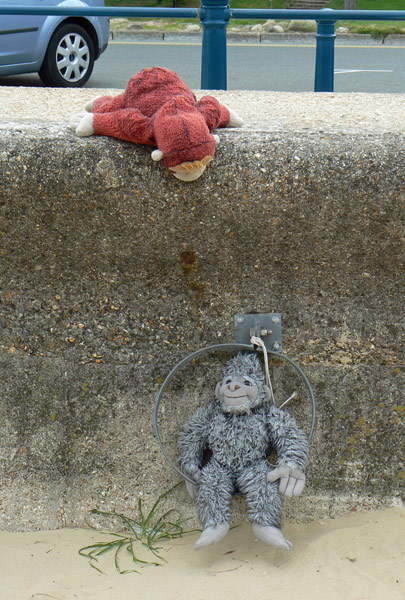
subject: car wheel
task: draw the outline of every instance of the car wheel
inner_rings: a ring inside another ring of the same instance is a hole
[[[39,75],[44,84],[53,87],[79,87],[85,84],[89,78],[93,70],[95,57],[94,46],[91,38],[84,28],[78,25],[67,23],[55,31],[49,43],[45,57]]]

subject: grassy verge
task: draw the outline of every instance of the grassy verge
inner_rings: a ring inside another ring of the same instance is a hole
[[[348,28],[351,33],[368,34],[376,38],[384,38],[388,35],[397,34],[405,34],[405,21],[341,21],[336,25]],[[357,9],[362,10],[405,10],[405,0],[357,0]],[[162,7],[169,8],[173,6],[173,0],[105,0],[106,6],[112,6],[123,7],[127,6],[140,7]],[[196,20],[188,19],[165,19],[151,25],[146,25],[144,29],[182,30],[190,23],[197,24]],[[267,9],[271,6],[269,0],[231,0],[231,8],[238,8]],[[258,23],[263,23],[263,20],[231,20],[229,26],[230,28],[251,26]],[[200,6],[200,0],[178,0],[178,5],[183,8]],[[331,0],[326,7],[338,10],[344,9],[344,0]],[[273,0],[273,9],[283,9],[287,7],[289,0]]]
[[[368,34],[375,38],[382,38],[392,34],[405,34],[405,21],[378,21],[374,22],[366,21],[343,21],[338,23],[338,26],[343,26],[348,28],[350,32],[362,34]],[[357,6],[358,10],[405,10],[405,0],[391,0],[387,1],[381,0],[357,0]],[[343,10],[344,6],[344,0],[331,0],[327,6],[336,10]]]

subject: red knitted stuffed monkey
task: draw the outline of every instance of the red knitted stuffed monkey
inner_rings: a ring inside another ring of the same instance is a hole
[[[242,120],[233,111],[222,105],[213,96],[205,96],[197,102],[195,95],[175,73],[165,68],[154,67],[142,70],[130,80],[125,91],[118,96],[97,98],[84,107],[89,112],[71,116],[70,126],[79,136],[98,135],[105,135],[139,144],[144,144],[158,147],[152,154],[154,161],[163,159],[163,163],[179,180],[192,181],[200,177],[214,155],[217,138],[210,134],[215,128],[242,125]]]

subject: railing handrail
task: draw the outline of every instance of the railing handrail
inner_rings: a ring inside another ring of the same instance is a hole
[[[0,5],[0,14],[17,14],[50,15],[57,16],[61,15],[82,16],[131,17],[183,18],[199,18],[201,8],[125,7],[82,7],[20,6],[11,5]],[[354,11],[350,10],[317,9],[234,9],[228,6],[229,16],[234,19],[268,19],[268,18],[293,20],[315,20],[319,21],[338,20],[373,20],[377,21],[384,20],[400,21],[405,19],[405,10],[358,10]]]
[[[230,19],[261,19],[313,20],[317,21],[315,80],[314,91],[333,91],[334,83],[334,56],[335,26],[337,21],[388,21],[405,21],[405,10],[344,10],[322,9],[318,10],[304,9],[231,9],[228,0],[201,0],[200,8],[121,7],[74,7],[26,6],[0,5],[0,14],[25,15],[23,14],[62,16],[83,16],[143,18],[187,18],[200,19],[203,31],[202,44],[201,83],[202,89],[227,89],[227,54],[226,29]]]
[[[23,14],[62,16],[66,15],[73,16],[126,17],[153,17],[162,18],[166,17],[179,18],[198,18],[199,14],[199,8],[176,8],[142,7],[102,7],[90,6],[86,7],[74,6],[65,7],[57,6],[53,7],[49,6],[15,6],[11,5],[0,5],[0,14],[8,14],[25,15]]]

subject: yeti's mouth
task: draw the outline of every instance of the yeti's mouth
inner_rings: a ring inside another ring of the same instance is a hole
[[[224,395],[224,400],[226,404],[233,406],[238,406],[244,404],[249,403],[249,398],[245,395],[236,396],[232,396]]]

